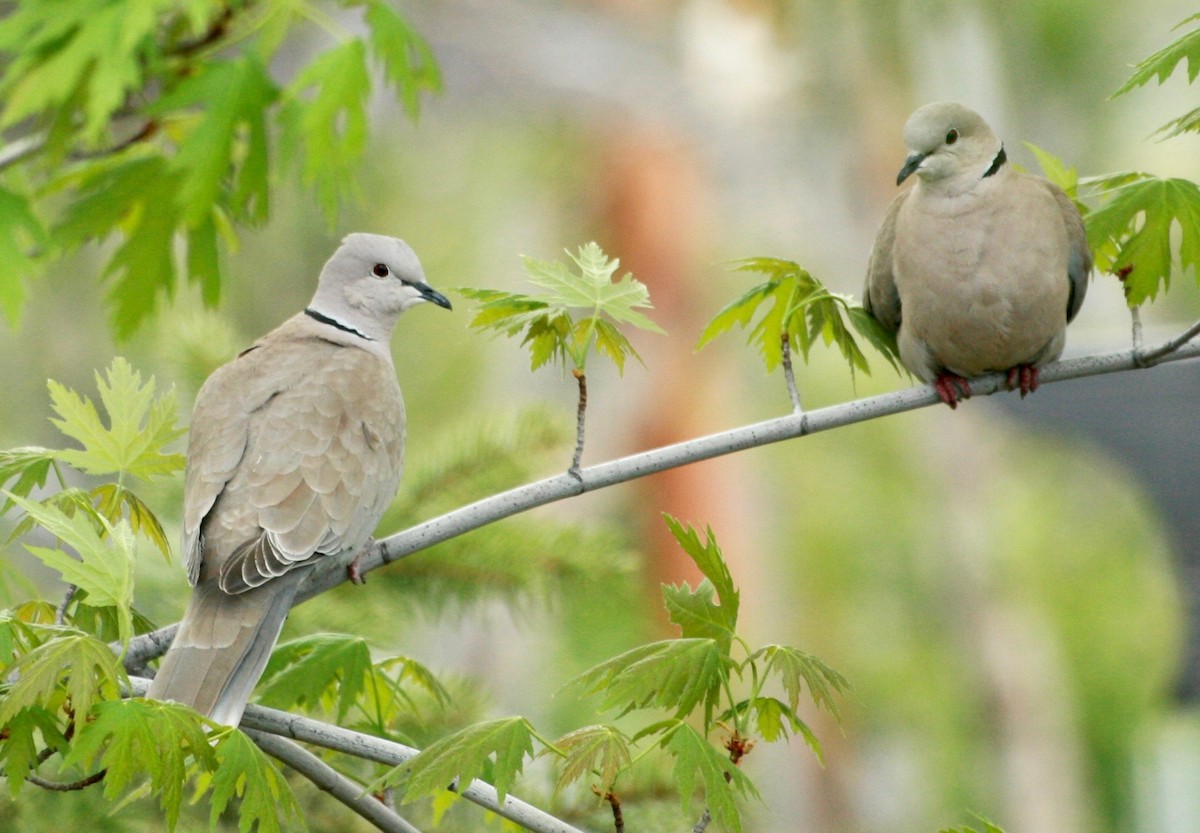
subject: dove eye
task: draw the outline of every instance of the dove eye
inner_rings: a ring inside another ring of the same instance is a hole
[[[945,140],[946,145],[952,145],[957,141],[959,137],[959,132],[955,129],[951,129],[946,135]]]
[[[390,273],[388,267],[384,264],[378,263],[373,266],[373,273],[376,277],[383,278],[388,277]]]

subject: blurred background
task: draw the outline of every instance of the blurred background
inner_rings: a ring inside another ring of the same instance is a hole
[[[596,718],[560,686],[586,666],[643,640],[671,634],[657,593],[660,583],[698,580],[658,513],[714,528],[742,591],[742,627],[750,644],[790,643],[819,656],[853,682],[840,729],[825,713],[807,714],[826,748],[823,768],[801,742],[757,747],[744,764],[765,799],[747,807],[747,830],[840,833],[933,830],[986,815],[1012,833],[1187,833],[1200,829],[1200,630],[1195,609],[1200,583],[1200,456],[1194,434],[1200,367],[1188,364],[1050,386],[1026,400],[1000,395],[958,409],[932,408],[684,468],[535,512],[538,522],[586,527],[577,537],[505,535],[499,557],[534,569],[554,548],[592,547],[620,581],[546,581],[540,590],[480,591],[455,603],[423,603],[419,576],[454,582],[451,553],[427,551],[295,612],[288,632],[346,627],[488,693],[484,714],[525,713],[550,734]],[[868,0],[447,0],[400,6],[434,48],[446,85],[413,125],[392,99],[375,101],[372,147],[360,178],[361,204],[331,229],[304,192],[282,183],[269,222],[225,262],[228,291],[215,313],[184,291],[128,344],[113,344],[95,257],[65,261],[36,282],[20,329],[0,329],[0,445],[60,444],[48,420],[47,376],[95,396],[94,374],[119,354],[179,391],[184,413],[208,371],[307,303],[320,266],[346,231],[401,235],[417,250],[435,287],[521,288],[521,254],[550,259],[593,238],[648,286],[666,336],[637,335],[645,367],[591,369],[587,464],[785,413],[790,407],[781,376],[769,376],[738,332],[693,351],[703,325],[758,277],[729,271],[729,260],[760,255],[797,260],[835,290],[859,294],[870,247],[904,155],[900,131],[910,111],[931,100],[958,99],[985,115],[1018,165],[1037,169],[1026,140],[1060,156],[1085,176],[1129,169],[1200,180],[1200,136],[1157,142],[1149,134],[1197,101],[1182,77],[1108,101],[1134,64],[1172,40],[1171,27],[1197,10],[1185,0],[912,0],[885,4]],[[456,295],[453,315],[419,308],[403,318],[393,348],[408,404],[410,471],[432,470],[476,431],[537,446],[527,479],[563,471],[570,459],[575,383],[550,369],[532,374],[517,344],[469,332],[470,304]],[[880,360],[856,379],[819,347],[797,377],[806,409],[911,385]],[[1115,278],[1099,275],[1069,336],[1068,355],[1129,347],[1131,322]],[[175,621],[187,597],[182,570],[148,553],[139,578],[138,605],[159,622]],[[1193,276],[1178,275],[1174,293],[1143,313],[1150,340],[1172,334],[1200,315]],[[653,789],[630,785],[625,814],[631,829],[685,829],[670,797],[652,825]],[[311,830],[345,814],[315,797]],[[180,495],[166,487],[152,505],[172,521]],[[580,823],[606,828],[584,795]],[[50,823],[26,812],[16,830]],[[412,521],[435,513],[425,502],[411,507]],[[10,580],[5,604],[26,591]]]

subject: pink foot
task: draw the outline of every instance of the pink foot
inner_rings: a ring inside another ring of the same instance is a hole
[[[952,409],[956,409],[958,402],[971,396],[970,382],[966,378],[947,372],[942,372],[935,378],[934,387],[941,401]]]
[[[1029,365],[1019,365],[1007,371],[1007,387],[1010,391],[1019,389],[1021,394],[1022,398],[1038,389],[1039,383],[1039,368]]]

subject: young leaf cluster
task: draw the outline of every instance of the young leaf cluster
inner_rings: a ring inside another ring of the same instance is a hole
[[[513,293],[496,290],[460,289],[461,294],[480,303],[469,326],[477,329],[498,331],[510,336],[521,334],[531,353],[531,370],[552,362],[585,373],[587,360],[593,349],[609,358],[623,373],[626,358],[631,355],[640,361],[640,356],[617,324],[625,324],[658,333],[665,332],[640,310],[651,306],[647,287],[628,273],[614,280],[620,260],[608,258],[596,242],[589,242],[568,255],[576,270],[563,261],[544,261],[526,257],[523,263],[527,280],[541,291],[536,294]]]
[[[781,364],[784,336],[790,345],[797,346],[806,362],[812,346],[820,340],[827,346],[836,346],[853,371],[870,372],[869,363],[855,336],[855,332],[874,347],[898,371],[898,355],[894,336],[848,296],[830,291],[810,273],[795,262],[765,257],[757,257],[736,261],[736,270],[766,275],[767,280],[751,289],[718,312],[702,333],[697,346],[698,350],[718,336],[736,327],[750,330],[748,342],[758,347],[768,372]]]
[[[24,297],[24,282],[40,262],[63,256],[90,241],[117,240],[104,271],[112,280],[113,321],[119,336],[129,335],[154,307],[159,293],[173,293],[178,273],[200,286],[205,302],[215,305],[221,286],[219,243],[235,244],[237,226],[261,224],[269,214],[270,188],[280,168],[296,170],[329,217],[354,192],[350,184],[365,146],[368,96],[376,68],[409,114],[415,118],[422,93],[440,90],[440,77],[429,47],[387,0],[351,0],[336,5],[360,8],[366,32],[361,37],[342,30],[316,2],[188,0],[87,0],[67,4],[46,0],[30,0],[0,22],[0,132],[21,135],[25,150],[0,164],[21,167],[20,173],[0,170],[0,308],[15,323]],[[280,85],[268,70],[280,46],[296,28],[315,22],[338,41]],[[177,242],[185,249],[181,271],[174,256]]]
[[[164,450],[183,433],[177,425],[177,405],[173,389],[156,396],[154,379],[145,381],[124,359],[116,358],[104,376],[96,376],[106,423],[93,401],[51,380],[49,386],[55,416],[50,420],[66,436],[82,447],[55,449],[28,447],[0,452],[0,483],[5,499],[0,513],[18,508],[25,514],[10,536],[10,542],[37,525],[51,534],[58,544],[54,547],[25,545],[31,554],[59,573],[64,583],[77,588],[77,605],[113,610],[120,640],[127,642],[134,633],[133,574],[136,535],[142,535],[169,558],[169,549],[164,530],[148,505],[127,485],[129,480],[148,481],[176,474],[183,468],[183,456]],[[63,465],[94,477],[109,478],[89,490],[68,486]],[[60,489],[37,501],[32,492],[45,486],[50,472],[56,472]]]
[[[727,564],[710,529],[702,541],[698,531],[666,516],[672,534],[706,577],[697,588],[667,585],[662,589],[669,617],[681,630],[680,637],[637,647],[585,671],[571,685],[601,698],[601,707],[624,715],[650,710],[657,718],[631,736],[612,724],[593,725],[574,730],[551,742],[541,737],[526,719],[513,716],[471,726],[438,741],[384,778],[386,783],[403,783],[406,801],[438,795],[455,779],[464,788],[472,777],[487,777],[503,796],[537,746],[559,762],[559,789],[579,780],[590,784],[599,796],[610,795],[620,779],[652,751],[667,757],[684,814],[701,815],[692,803],[699,792],[710,815],[732,832],[742,829],[737,799],[758,796],[753,783],[739,765],[758,738],[770,742],[798,734],[820,755],[820,743],[798,713],[803,693],[836,716],[835,695],[848,689],[846,679],[816,658],[794,648],[774,644],[751,650],[736,632],[740,598]]]

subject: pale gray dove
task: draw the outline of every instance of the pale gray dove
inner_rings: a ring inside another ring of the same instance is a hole
[[[1059,358],[1065,343],[1065,328],[1082,307],[1092,262],[1081,217],[1067,194],[1045,179],[1011,169],[1001,142],[978,114],[957,103],[937,102],[916,109],[903,128],[909,155],[897,178],[897,185],[916,172],[917,184],[895,197],[878,232],[867,273],[863,297],[864,308],[897,336],[901,363],[921,380],[934,385],[941,400],[952,407],[971,394],[969,379],[991,372],[1007,372],[1008,389],[1019,388],[1023,396],[1038,387],[1038,368]]]
[[[277,639],[300,582],[316,559],[363,546],[397,490],[404,456],[405,411],[389,347],[390,336],[401,312],[425,300],[449,309],[451,303],[427,284],[415,253],[402,240],[370,234],[350,234],[324,266],[311,304],[212,374],[198,393],[189,438],[182,531],[183,556],[194,591],[178,632],[146,696],[185,703],[221,724],[236,725]]]

